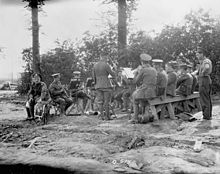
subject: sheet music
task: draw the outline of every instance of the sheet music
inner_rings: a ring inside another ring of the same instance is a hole
[[[128,78],[134,78],[134,71],[130,68],[123,68],[122,73],[122,75],[126,76]]]

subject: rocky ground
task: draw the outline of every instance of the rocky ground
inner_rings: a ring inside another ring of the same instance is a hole
[[[57,173],[142,173],[173,174],[220,174],[220,106],[217,102],[213,108],[213,119],[210,121],[203,121],[201,117],[201,111],[193,116],[198,120],[191,122],[187,122],[180,120],[173,120],[167,119],[154,123],[133,125],[128,123],[128,115],[117,112],[117,118],[111,121],[102,121],[98,120],[97,116],[89,115],[60,117],[56,116],[50,118],[47,125],[40,125],[33,121],[23,121],[26,117],[24,106],[24,98],[13,95],[10,93],[0,95],[0,164],[1,168],[16,173],[21,169],[20,173],[43,173],[40,171],[51,171],[55,168]],[[199,138],[202,142],[201,151],[195,152],[194,147],[195,143]]]

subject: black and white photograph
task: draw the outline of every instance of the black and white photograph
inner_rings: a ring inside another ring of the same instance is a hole
[[[0,0],[0,174],[40,174],[44,173],[73,174],[119,174],[123,173],[132,174],[220,174],[220,0],[215,0]]]

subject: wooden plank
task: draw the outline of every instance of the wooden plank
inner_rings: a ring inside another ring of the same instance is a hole
[[[186,97],[180,96],[170,97],[166,96],[168,97],[164,100],[159,99],[161,98],[157,98],[150,100],[149,101],[150,105],[158,105],[162,104],[171,103],[175,102],[188,100],[191,99],[199,98],[199,93],[196,93],[192,94]]]
[[[169,115],[171,119],[175,119],[175,116],[173,108],[171,103],[167,104],[167,110],[168,108]]]

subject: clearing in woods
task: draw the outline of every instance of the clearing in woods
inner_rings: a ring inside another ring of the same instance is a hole
[[[160,174],[169,173],[190,173],[194,174],[211,173],[220,173],[220,106],[216,104],[213,108],[213,120],[203,122],[201,112],[194,115],[197,120],[192,122],[177,120],[164,119],[156,123],[128,125],[128,117],[126,114],[118,113],[118,118],[110,121],[101,121],[95,116],[90,115],[59,117],[58,116],[50,118],[47,125],[39,125],[32,121],[23,121],[26,117],[24,106],[24,100],[14,95],[8,94],[0,97],[0,164],[1,168],[16,173],[20,170],[24,173],[29,173],[35,171],[35,173],[41,173],[46,171],[51,172],[55,171],[59,173],[144,173],[156,173]],[[203,143],[199,152],[194,151],[194,147],[195,141],[200,139]]]

